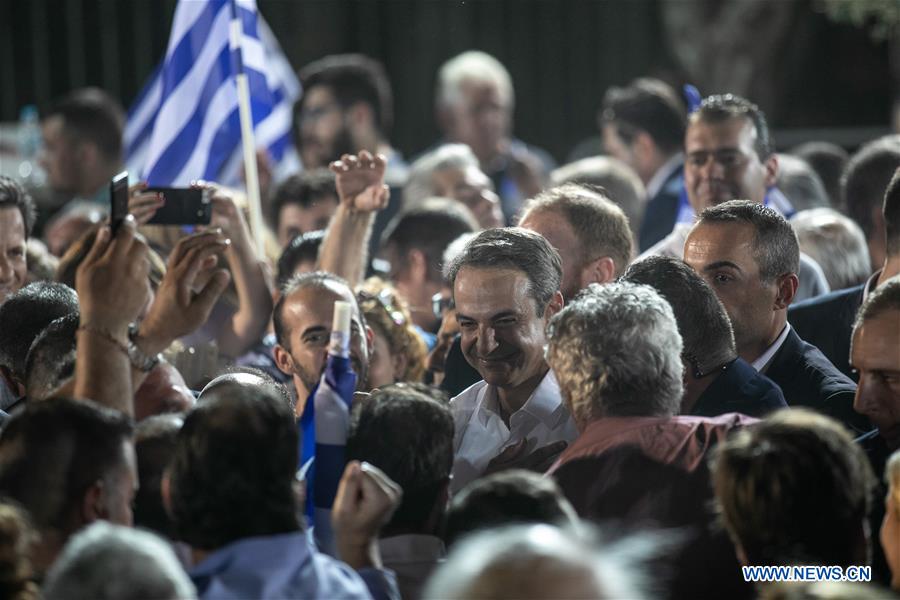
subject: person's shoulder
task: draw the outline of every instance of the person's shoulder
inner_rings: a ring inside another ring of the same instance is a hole
[[[853,304],[859,305],[862,299],[865,283],[860,285],[830,292],[816,297],[804,300],[793,305],[789,308],[788,313],[791,317],[798,315],[818,314],[831,311],[830,309]]]
[[[488,385],[483,379],[466,388],[457,395],[450,399],[450,404],[451,408],[462,408],[468,406],[474,406],[478,401],[482,392]]]
[[[332,597],[369,599],[373,596],[369,588],[361,574],[339,560],[320,552],[314,552],[311,560],[315,573],[314,580],[307,580],[306,584],[301,583],[298,589],[292,591],[302,596],[327,598]]]

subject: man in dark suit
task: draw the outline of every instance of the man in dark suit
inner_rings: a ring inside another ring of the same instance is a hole
[[[857,311],[869,293],[877,286],[900,272],[900,179],[895,174],[900,165],[900,136],[887,136],[867,145],[852,159],[843,181],[843,194],[848,205],[857,206],[850,214],[877,213],[878,219],[869,215],[867,233],[869,249],[880,249],[873,252],[884,257],[881,262],[875,263],[880,270],[865,284],[831,293],[790,307],[788,319],[800,336],[817,346],[841,371],[855,379],[849,364],[850,336]],[[874,208],[881,205],[880,211]]]
[[[818,349],[802,340],[787,322],[787,310],[796,293],[798,285],[799,245],[795,234],[787,221],[773,209],[754,202],[734,200],[706,209],[687,237],[684,260],[709,283],[727,310],[733,326],[738,355],[780,386],[789,406],[807,406],[837,419],[853,430],[864,432],[869,429],[867,420],[853,411],[854,383],[833,366]]]
[[[787,406],[780,388],[771,380],[758,372],[737,354],[732,327],[724,307],[710,287],[703,279],[681,260],[660,256],[652,256],[632,264],[621,280],[653,286],[672,307],[685,346],[682,353],[684,392],[681,403],[681,414],[711,417],[734,412],[760,417]]]
[[[647,188],[648,202],[640,229],[639,242],[640,250],[644,251],[670,233],[675,225],[683,181],[683,158],[681,153],[686,125],[686,111],[677,94],[668,84],[656,79],[642,78],[634,81],[627,86],[610,88],[605,94],[601,119],[604,146],[607,153],[623,161],[635,170]]]

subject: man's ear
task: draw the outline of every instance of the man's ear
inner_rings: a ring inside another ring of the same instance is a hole
[[[607,283],[613,281],[616,277],[616,267],[613,259],[607,256],[596,259],[584,265],[581,272],[580,283],[582,289],[593,283]]]
[[[90,485],[83,495],[82,502],[82,507],[80,517],[83,524],[88,525],[96,521],[107,518],[106,501],[106,489],[103,481],[98,479]]]
[[[765,184],[767,188],[774,186],[776,183],[779,170],[777,155],[774,152],[770,157],[766,159],[763,165],[766,171]]]
[[[275,344],[273,350],[273,354],[277,368],[286,375],[293,375],[293,360],[288,350],[279,344]]]
[[[796,295],[799,285],[799,279],[796,274],[790,273],[781,276],[776,280],[777,288],[777,294],[775,300],[774,308],[777,310],[787,309],[790,305]]]
[[[561,291],[556,291],[547,306],[543,315],[546,323],[548,323],[550,318],[561,310],[564,305],[564,300]]]

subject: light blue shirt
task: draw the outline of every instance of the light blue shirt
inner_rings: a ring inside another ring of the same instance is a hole
[[[232,543],[211,554],[188,572],[197,589],[199,598],[203,600],[228,600],[301,598],[330,600],[335,599],[383,599],[399,597],[393,572],[369,568],[357,572],[345,564],[315,550],[302,531],[292,533],[243,539]]]

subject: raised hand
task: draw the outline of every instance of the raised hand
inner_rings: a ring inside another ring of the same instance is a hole
[[[217,253],[227,248],[230,242],[221,231],[212,230],[180,239],[170,254],[166,273],[161,282],[149,311],[141,325],[136,342],[146,354],[155,354],[163,350],[174,340],[190,333],[201,326],[208,318],[214,304],[229,283],[230,276],[226,270],[215,268],[218,262]]]
[[[157,210],[165,204],[162,194],[155,192],[146,193],[144,190],[148,187],[146,182],[139,182],[129,187],[129,193],[128,210],[129,214],[133,215],[138,225],[144,225],[153,217]]]
[[[129,323],[135,321],[149,299],[150,292],[148,274],[149,266],[146,243],[136,233],[135,217],[129,215],[113,238],[109,226],[103,226],[98,230],[95,241],[76,272],[76,289],[79,299],[81,325],[100,330],[121,341],[126,340]]]
[[[378,468],[364,462],[351,461],[346,467],[340,482],[333,507],[332,517],[336,546],[340,558],[356,569],[381,565],[376,542],[380,528],[388,522],[402,499],[402,489]]]
[[[343,155],[340,160],[330,163],[329,168],[335,175],[336,186],[341,203],[353,211],[368,212],[378,211],[386,207],[390,198],[388,186],[383,183],[386,169],[386,158],[380,154],[373,156],[370,152],[363,150],[357,155]]]

